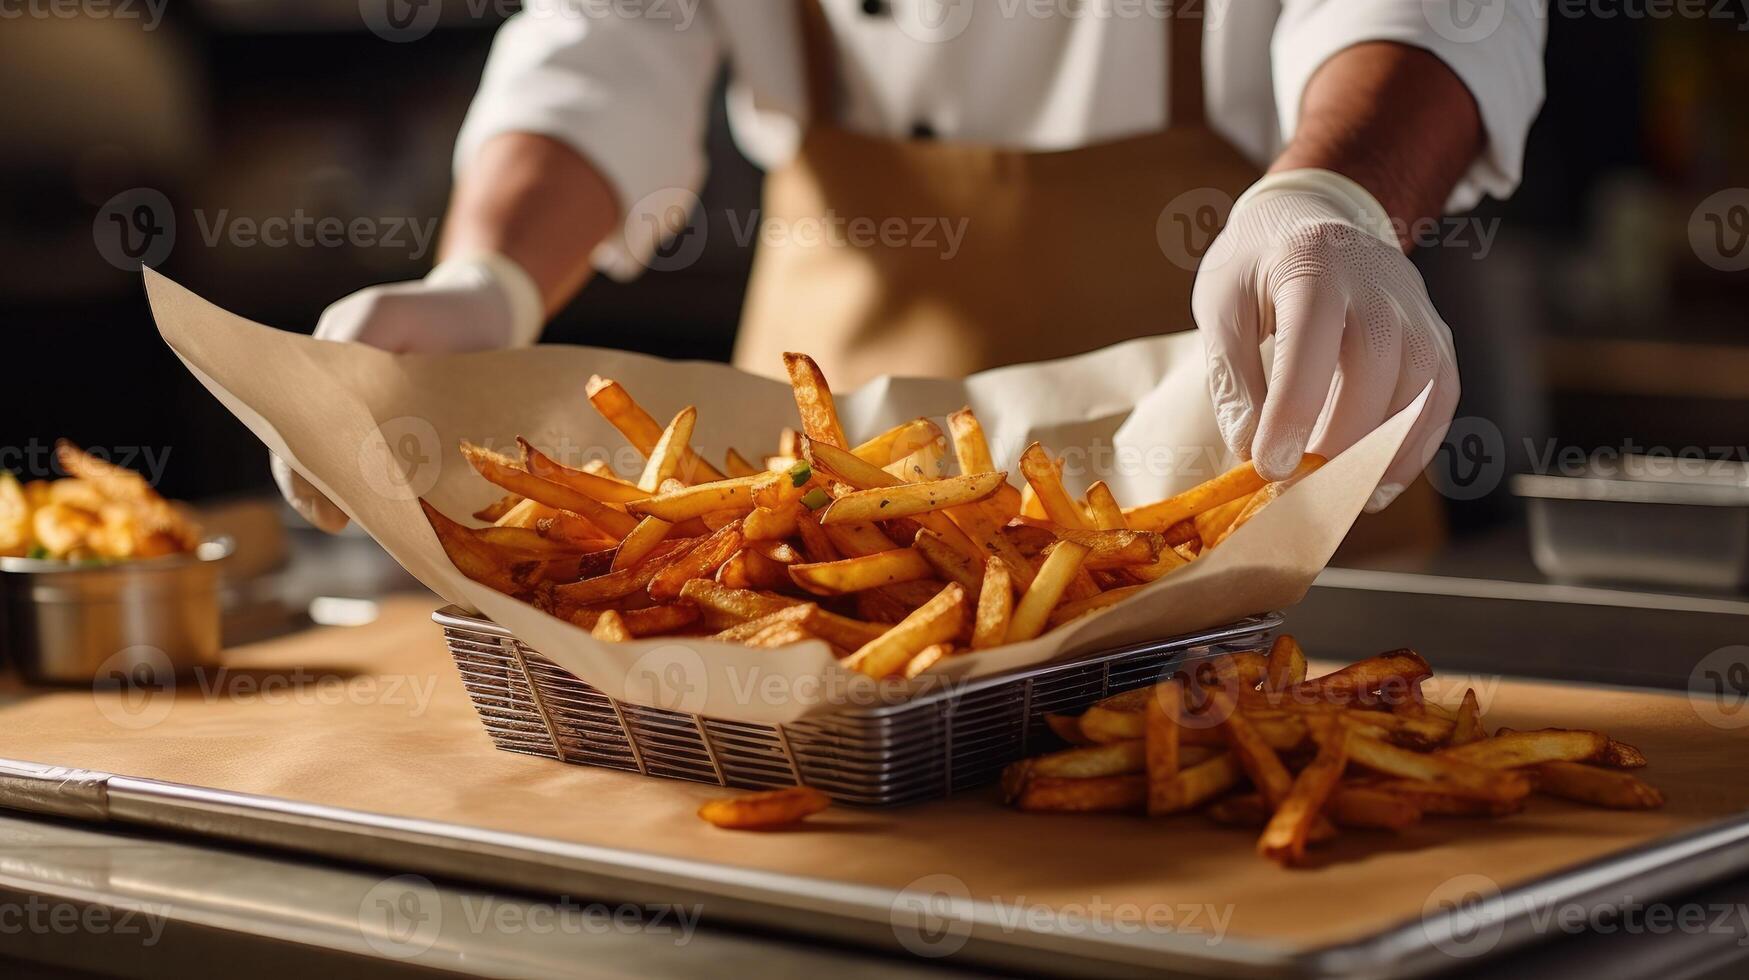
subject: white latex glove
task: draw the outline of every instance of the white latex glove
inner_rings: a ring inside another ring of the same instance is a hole
[[[1193,290],[1193,313],[1205,340],[1211,397],[1224,442],[1241,459],[1251,459],[1267,479],[1287,477],[1307,450],[1329,457],[1340,453],[1409,403],[1432,381],[1431,400],[1369,501],[1367,511],[1383,510],[1432,459],[1451,421],[1460,391],[1451,333],[1431,303],[1421,276],[1403,253],[1383,208],[1363,187],[1333,172],[1304,168],[1266,176],[1242,194],[1202,262]],[[1258,345],[1274,334],[1273,361],[1266,374]]]
[[[317,339],[360,343],[398,353],[455,353],[531,345],[537,338],[545,316],[538,287],[521,267],[501,255],[482,254],[443,262],[422,280],[369,287],[339,300],[324,310],[314,334]],[[342,530],[348,522],[347,515],[278,457],[272,455],[269,467],[283,496],[299,514],[315,526],[332,534]]]

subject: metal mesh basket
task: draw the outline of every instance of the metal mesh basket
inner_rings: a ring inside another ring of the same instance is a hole
[[[824,716],[776,726],[714,719],[616,701],[545,658],[490,621],[448,606],[434,614],[478,714],[498,748],[570,762],[753,789],[805,783],[849,804],[890,805],[928,800],[994,781],[1009,762],[1057,744],[1043,717],[1048,713],[1075,712],[1111,694],[1153,683],[1185,660],[1263,646],[1282,619],[1273,613],[1198,633],[1091,654],[946,687],[897,705],[849,708]]]

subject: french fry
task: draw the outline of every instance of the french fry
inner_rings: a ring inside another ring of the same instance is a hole
[[[1278,805],[1258,842],[1257,848],[1260,855],[1283,864],[1296,865],[1304,862],[1307,843],[1320,819],[1320,814],[1341,778],[1347,761],[1349,730],[1339,725],[1327,726],[1318,737],[1319,749],[1313,761],[1297,774],[1285,799]]]
[[[819,791],[803,785],[788,788],[744,795],[728,799],[708,801],[699,808],[698,815],[707,822],[724,829],[762,829],[792,824],[830,807],[830,798]]]
[[[1052,628],[1093,612],[1109,608],[1131,597],[1142,589],[1144,585],[1133,585],[1108,589],[1086,599],[1061,602],[1050,614],[1046,625]]]
[[[575,512],[616,539],[623,539],[636,525],[637,519],[598,501],[594,498],[565,486],[538,478],[517,466],[509,457],[469,443],[462,443],[461,451],[469,464],[487,480],[505,489],[554,508]]]
[[[468,578],[506,594],[517,594],[521,589],[507,567],[469,533],[469,529],[445,516],[427,501],[420,497],[421,507],[447,557]]]
[[[1594,758],[1604,751],[1608,738],[1596,731],[1545,729],[1537,731],[1516,731],[1470,742],[1442,750],[1438,753],[1440,757],[1488,769],[1509,769],[1559,761],[1578,762]]]
[[[975,473],[992,472],[996,469],[981,423],[969,407],[965,407],[947,416],[948,426],[961,473]],[[992,497],[980,503],[979,508],[998,529],[1019,514],[1020,507],[1020,491],[1011,484],[1005,483]]]
[[[1086,494],[1089,521],[1095,529],[1109,531],[1128,530],[1128,523],[1108,485],[1102,480],[1090,485]]]
[[[648,454],[645,467],[638,481],[638,488],[647,493],[655,493],[668,479],[679,479],[678,475],[682,461],[690,452],[689,445],[696,422],[697,411],[693,406],[687,406],[678,413],[664,430]]]
[[[952,477],[944,479],[850,492],[839,496],[818,515],[822,525],[860,523],[915,515],[973,503],[987,498],[1006,482],[1006,473],[995,472]]]
[[[1609,738],[1604,750],[1593,760],[1596,764],[1620,769],[1639,768],[1647,766],[1647,760],[1643,753],[1635,747],[1619,741],[1613,738]]]
[[[1240,498],[1209,509],[1196,515],[1191,519],[1204,551],[1212,549],[1224,538],[1227,532],[1249,501],[1249,498]]]
[[[1097,744],[1082,734],[1080,719],[1078,717],[1054,713],[1045,714],[1046,724],[1058,738],[1071,745],[1084,746]]]
[[[874,523],[823,526],[826,535],[840,553],[850,557],[862,557],[893,550],[900,547]]]
[[[1144,743],[1139,740],[1068,749],[1035,757],[1028,762],[1031,775],[1067,778],[1087,778],[1145,772],[1147,756]]]
[[[792,502],[773,508],[755,506],[747,515],[744,521],[744,533],[749,541],[780,540],[795,537],[799,533],[797,523],[802,506],[799,502]]]
[[[1066,528],[1074,530],[1091,530],[1084,512],[1067,493],[1062,484],[1060,468],[1036,441],[1024,451],[1020,459],[1021,472],[1036,495],[1039,505],[1049,520]]]
[[[1085,546],[1068,541],[1060,541],[1053,545],[1030,587],[1023,593],[1012,614],[1007,639],[1011,643],[1031,639],[1043,632],[1051,613],[1061,599],[1070,582],[1081,569],[1088,550]]]
[[[649,581],[646,590],[651,597],[659,602],[677,599],[688,580],[709,577],[741,547],[743,540],[738,521],[725,526],[700,541],[690,549],[660,569]]]
[[[605,642],[626,642],[635,638],[619,612],[614,610],[606,610],[600,614],[591,630],[591,635],[596,639]]]
[[[716,512],[731,512],[742,515],[753,509],[752,484],[762,477],[745,477],[727,479],[685,487],[630,501],[624,505],[629,514],[640,516],[655,516],[674,523]]]
[[[1147,785],[1145,777],[1138,775],[1117,775],[1085,778],[1034,777],[1027,780],[1016,801],[1019,810],[1030,812],[1117,812],[1140,811],[1147,801]]]
[[[1268,656],[1263,687],[1265,691],[1276,692],[1288,690],[1305,679],[1307,670],[1306,658],[1297,641],[1290,634],[1280,634],[1273,642]]]
[[[717,569],[717,580],[726,586],[735,588],[771,590],[788,587],[790,583],[785,566],[750,548],[742,547]]]
[[[1412,688],[1418,690],[1419,683],[1433,673],[1425,660],[1412,650],[1402,649],[1362,660],[1325,675],[1296,684],[1289,690],[1295,699],[1307,701],[1325,701],[1331,703],[1350,703],[1382,690],[1402,696]]]
[[[1404,749],[1371,737],[1353,733],[1349,742],[1350,757],[1355,763],[1385,774],[1424,784],[1426,789],[1445,795],[1463,796],[1506,803],[1517,801],[1530,791],[1530,783],[1522,774],[1477,766],[1464,761]]]
[[[940,429],[928,418],[918,418],[900,424],[851,449],[852,453],[872,465],[883,467],[905,458],[924,446],[939,442],[943,437]]]
[[[923,649],[906,663],[901,674],[907,679],[915,679],[953,653],[953,646],[948,643],[937,643]]]
[[[1005,642],[1013,606],[1013,586],[1007,566],[999,559],[993,556],[986,560],[974,619],[971,647],[975,650],[992,648]]]
[[[835,408],[834,398],[822,373],[811,357],[798,353],[784,353],[783,359],[792,387],[803,425],[803,431],[810,439],[848,450],[849,444]]]
[[[1170,790],[1157,798],[1149,797],[1148,802],[1150,815],[1157,816],[1193,809],[1238,785],[1245,776],[1244,770],[1231,752],[1222,752],[1202,762],[1188,766],[1180,770],[1170,784]]]
[[[928,646],[951,641],[961,630],[965,621],[966,594],[962,586],[950,582],[934,597],[881,636],[866,644],[841,663],[847,668],[856,670],[876,679],[887,677],[901,670],[909,660]]]
[[[789,566],[787,571],[794,584],[809,592],[820,595],[837,595],[856,592],[896,583],[914,581],[930,577],[935,570],[922,555],[912,548],[900,548],[836,561],[807,563]]]
[[[702,539],[695,538],[677,539],[671,538],[662,542],[637,566],[615,571],[578,581],[555,586],[552,591],[553,597],[567,606],[584,606],[622,599],[645,589],[656,574]]]
[[[518,437],[517,442],[521,450],[523,467],[533,476],[568,488],[604,503],[623,503],[648,495],[636,486],[617,479],[562,465],[541,452],[525,439]]]
[[[984,574],[984,566],[971,560],[946,544],[942,538],[927,528],[919,528],[912,541],[912,546],[944,580],[958,582],[970,593],[981,593]]]
[[[1620,770],[1600,768],[1575,762],[1556,761],[1538,764],[1534,769],[1537,775],[1536,792],[1612,809],[1652,809],[1662,806],[1664,799],[1662,793],[1631,774]]]
[[[1163,531],[1180,522],[1228,502],[1247,497],[1263,487],[1266,482],[1248,461],[1218,476],[1179,494],[1154,503],[1127,509],[1125,515],[1131,528]]]
[[[616,381],[595,376],[590,378],[586,388],[587,397],[600,414],[621,433],[634,448],[647,457],[660,439],[663,429],[650,414],[634,401],[628,392]],[[683,452],[684,459],[682,477],[691,484],[724,480],[724,474],[687,448]]]
[[[733,448],[725,451],[725,464],[722,471],[726,476],[731,478],[757,475],[762,470],[753,464]]]
[[[1215,689],[1210,692],[1210,713],[1221,720],[1219,726],[1230,750],[1273,811],[1278,811],[1292,787],[1292,777],[1271,746],[1254,728],[1250,719],[1239,711],[1232,695],[1225,690]]]
[[[693,625],[699,618],[698,609],[694,606],[675,603],[620,611],[619,616],[633,636],[640,637],[671,634]]]
[[[1177,807],[1179,797],[1176,784],[1180,768],[1180,715],[1183,704],[1183,688],[1181,682],[1170,680],[1155,684],[1143,710],[1144,738],[1144,754],[1148,783],[1147,811],[1152,815],[1170,812]]]
[[[787,646],[815,641],[821,639],[798,624],[791,622],[777,622],[738,641],[746,646],[761,649],[775,649]]]
[[[860,459],[853,454],[828,444],[815,444],[804,439],[803,452],[816,471],[822,472],[859,490],[899,486],[903,480]],[[945,515],[931,512],[915,515],[919,523],[941,535],[948,543],[968,556],[981,561],[986,552],[971,540],[959,526]]]
[[[644,517],[621,542],[611,565],[612,571],[635,567],[668,536],[673,527],[671,523],[655,517]]]
[[[1321,467],[1328,460],[1317,454],[1305,453],[1289,478],[1267,484],[1249,497],[1246,504],[1220,534],[1213,540],[1206,543],[1210,547],[1214,547],[1249,521],[1266,506],[1305,476]]]
[[[477,520],[490,523],[496,523],[519,504],[524,502],[524,498],[514,493],[507,493],[480,510],[474,512],[472,516]],[[7,478],[0,476],[0,481]],[[17,486],[15,480],[12,485]]]
[[[1450,740],[1453,745],[1464,745],[1487,737],[1481,719],[1478,699],[1473,688],[1466,688],[1464,696],[1458,711],[1454,729]]]

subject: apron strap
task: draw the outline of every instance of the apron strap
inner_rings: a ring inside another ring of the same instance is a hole
[[[1172,0],[1167,26],[1168,69],[1165,73],[1167,88],[1168,128],[1199,128],[1205,124],[1202,19],[1198,0]],[[804,75],[810,120],[814,122],[832,122],[836,114],[837,73],[836,42],[820,0],[797,0],[798,31],[803,53]]]

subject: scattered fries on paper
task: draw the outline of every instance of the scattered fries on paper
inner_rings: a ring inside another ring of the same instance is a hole
[[[781,789],[754,793],[707,802],[697,811],[700,818],[720,828],[743,830],[758,830],[784,827],[797,823],[806,817],[826,809],[831,801],[824,793],[810,787],[798,785]]]
[[[1350,830],[1403,830],[1426,815],[1488,817],[1516,813],[1534,793],[1615,809],[1651,809],[1664,803],[1659,791],[1625,770],[1646,765],[1642,753],[1599,732],[1555,729],[1486,732],[1473,688],[1455,710],[1422,700],[1422,682],[1432,675],[1424,659],[1407,649],[1382,654],[1307,680],[1305,656],[1291,636],[1281,635],[1268,650],[1228,654],[1200,662],[1155,686],[1117,694],[1075,716],[1049,715],[1048,725],[1073,747],[1014,763],[1003,774],[1004,797],[1019,810],[1037,812],[1132,812],[1160,816],[1198,810],[1220,824],[1259,829],[1258,854],[1288,867],[1306,864],[1308,848]]]
[[[1018,460],[1023,489],[996,468],[980,422],[968,407],[947,416],[951,438],[932,420],[917,418],[852,444],[825,379],[810,357],[785,354],[802,428],[784,431],[762,466],[731,450],[718,471],[689,445],[698,414],[687,406],[663,426],[619,382],[593,377],[585,390],[589,401],[647,460],[640,474],[624,477],[598,463],[573,469],[519,438],[516,456],[465,443],[462,454],[480,475],[506,493],[473,517],[489,526],[467,526],[420,502],[449,559],[467,576],[613,641],[667,634],[710,636],[765,649],[822,639],[848,667],[877,678],[914,677],[965,651],[1031,639],[1081,616],[1096,615],[1205,553],[1287,488],[1267,482],[1248,463],[1172,498],[1124,510],[1102,482],[1077,499],[1064,487],[1057,458],[1035,442]],[[1324,462],[1308,454],[1296,479]],[[959,473],[942,472],[951,451]]]
[[[96,457],[63,440],[55,444],[56,460],[68,478],[21,483],[9,470],[0,470],[0,556],[80,562],[95,562],[148,558],[193,551],[200,543],[200,531],[182,510],[159,495],[140,473]]]

